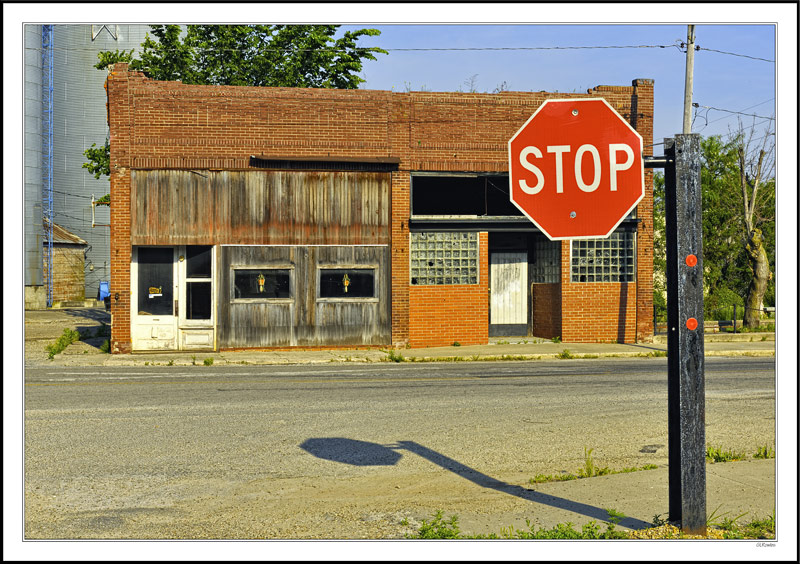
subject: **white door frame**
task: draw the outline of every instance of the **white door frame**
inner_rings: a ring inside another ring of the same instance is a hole
[[[172,271],[172,315],[139,315],[139,246],[134,246],[132,250],[131,277],[131,331],[132,347],[133,351],[162,350],[216,350],[216,306],[217,298],[216,247],[211,245],[211,273],[209,277],[201,277],[186,278],[186,245],[155,245],[146,248],[171,248],[173,252]],[[211,282],[211,319],[187,319],[187,282]]]

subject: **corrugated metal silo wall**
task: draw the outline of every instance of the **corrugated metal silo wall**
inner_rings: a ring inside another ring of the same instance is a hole
[[[41,49],[42,25],[25,25],[24,30],[24,209],[24,282],[25,286],[43,286],[42,242],[43,238],[42,205],[42,181],[41,168],[42,146],[42,114],[41,102],[42,72]]]
[[[100,51],[138,49],[150,27],[142,24],[75,24],[54,26],[53,64],[54,68],[53,117],[53,202],[55,213],[55,222],[87,241],[90,246],[86,262],[86,298],[96,298],[100,281],[110,280],[110,215],[108,206],[97,206],[96,211],[96,225],[105,225],[92,228],[91,194],[97,198],[110,192],[108,176],[97,179],[81,166],[87,161],[83,153],[94,143],[99,147],[105,143],[108,132],[105,90],[103,86],[108,72],[94,69]]]

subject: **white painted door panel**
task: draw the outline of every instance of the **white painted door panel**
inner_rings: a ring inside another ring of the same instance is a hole
[[[506,253],[491,253],[491,282],[490,323],[499,325],[522,324],[527,324],[527,253],[510,252]]]

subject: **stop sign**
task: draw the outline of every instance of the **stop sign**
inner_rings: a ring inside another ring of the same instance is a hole
[[[642,137],[603,99],[546,100],[509,141],[509,165],[510,199],[534,224],[552,240],[608,237],[644,196],[644,169],[642,155]]]

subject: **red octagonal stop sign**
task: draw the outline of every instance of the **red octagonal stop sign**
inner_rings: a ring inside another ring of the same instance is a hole
[[[552,240],[608,237],[644,196],[644,169],[642,155],[642,137],[603,99],[576,99],[572,100],[547,100],[540,107],[509,141],[509,163],[510,199],[532,222]]]

